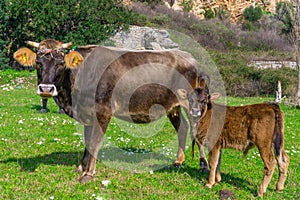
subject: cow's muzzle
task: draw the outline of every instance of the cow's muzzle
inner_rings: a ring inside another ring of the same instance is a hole
[[[201,111],[198,109],[194,108],[193,107],[190,111],[191,116],[195,118],[197,118],[201,116]]]
[[[51,84],[39,84],[38,87],[37,94],[41,96],[42,97],[50,97],[57,96],[58,94],[57,90],[55,85]]]

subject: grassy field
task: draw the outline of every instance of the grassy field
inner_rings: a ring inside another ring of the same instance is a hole
[[[145,170],[141,173],[132,173],[136,163],[126,163],[124,159],[119,162],[125,169],[127,164],[131,170],[122,170],[112,165],[110,161],[105,159],[107,151],[100,153],[104,161],[97,162],[97,172],[94,180],[85,184],[80,184],[77,180],[79,174],[74,171],[82,156],[84,147],[82,140],[82,127],[72,119],[65,115],[58,114],[58,109],[53,100],[49,99],[49,112],[45,114],[38,113],[41,108],[41,99],[36,94],[36,80],[34,72],[0,71],[0,199],[219,199],[219,191],[224,190],[229,190],[234,193],[235,199],[256,199],[255,195],[263,175],[263,165],[256,149],[251,150],[245,159],[241,158],[243,153],[230,150],[223,151],[221,170],[222,174],[222,182],[211,189],[204,188],[209,173],[199,173],[199,163],[197,159],[192,160],[191,155],[190,140],[187,145],[186,161],[182,168],[164,167],[153,172]],[[109,146],[110,142],[116,146],[125,150],[130,154],[144,154],[154,151],[167,158],[169,167],[175,158],[174,149],[164,148],[171,138],[176,138],[175,132],[168,120],[164,119],[154,126],[160,131],[152,136],[149,127],[140,127],[113,119],[108,128],[105,145]],[[300,193],[300,135],[300,110],[284,105],[280,105],[285,114],[285,147],[291,159],[291,163],[285,189],[282,193],[276,193],[275,189],[278,176],[277,167],[264,199],[300,199]],[[266,101],[266,98],[230,98],[226,101],[231,105],[240,105]],[[137,134],[146,134],[146,137],[138,137]],[[107,179],[108,185],[103,184]]]

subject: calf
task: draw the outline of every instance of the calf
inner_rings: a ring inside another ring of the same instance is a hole
[[[245,156],[250,148],[257,146],[264,165],[264,175],[258,191],[258,196],[263,196],[271,179],[276,164],[272,150],[273,147],[279,170],[279,176],[276,191],[281,191],[284,187],[284,183],[287,176],[287,172],[290,160],[284,149],[284,116],[278,105],[273,103],[265,103],[242,106],[226,106],[217,104],[213,102],[219,95],[215,94],[211,96],[207,94],[204,87],[194,89],[194,93],[181,96],[181,98],[188,98],[192,115],[199,118],[194,126],[194,136],[192,148],[194,155],[194,145],[197,144],[199,148],[203,145],[207,145],[209,152],[209,160],[210,174],[208,182],[206,185],[209,189],[217,182],[221,181],[220,167],[221,161],[221,148],[230,148],[243,151]],[[222,111],[225,115],[224,122],[220,118]]]

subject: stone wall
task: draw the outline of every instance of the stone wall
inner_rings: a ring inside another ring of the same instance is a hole
[[[249,66],[253,66],[260,69],[265,69],[270,68],[274,69],[285,68],[297,69],[297,63],[293,61],[253,61],[248,64]]]

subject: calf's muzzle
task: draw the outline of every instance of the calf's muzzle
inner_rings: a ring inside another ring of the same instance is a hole
[[[190,115],[191,113],[192,117],[196,118],[201,116],[201,111],[199,109],[193,108],[190,110]]]
[[[41,96],[42,97],[50,97],[57,96],[58,93],[55,85],[51,84],[39,84],[38,87],[37,94]]]

